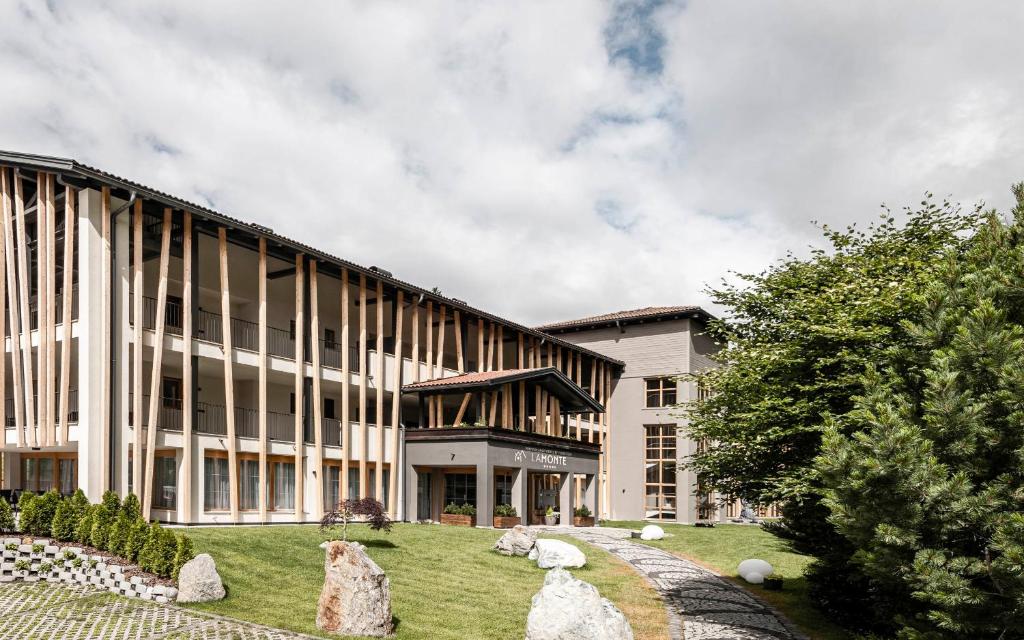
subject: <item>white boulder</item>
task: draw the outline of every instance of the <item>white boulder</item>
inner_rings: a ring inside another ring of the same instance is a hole
[[[500,554],[511,556],[527,556],[533,548],[537,537],[537,533],[522,525],[516,525],[502,536],[495,544],[493,548]]]
[[[538,539],[528,556],[530,560],[536,560],[538,567],[543,569],[566,568],[577,568],[586,565],[586,557],[580,549],[564,541],[552,539]]]
[[[198,555],[183,565],[179,571],[177,603],[192,603],[216,601],[224,598],[226,594],[214,561],[209,554],[204,553]]]
[[[665,534],[663,529],[659,526],[651,524],[644,527],[641,531],[640,539],[645,540],[660,540],[664,538]]]
[[[764,575],[755,571],[751,571],[746,574],[742,576],[748,583],[755,584],[762,584],[764,581]]]
[[[383,637],[391,635],[393,631],[389,580],[382,570],[366,553],[363,547],[357,543],[332,541],[327,544],[325,563],[325,582],[319,599],[316,623],[318,629],[342,635]]]
[[[738,565],[737,572],[739,576],[752,583],[759,584],[763,581],[763,577],[773,574],[773,568],[771,564],[761,559],[748,559],[743,561]],[[759,574],[761,579],[755,583],[749,578],[750,574]]]
[[[606,598],[602,598],[595,587],[574,577],[564,569],[553,569],[546,575],[543,588],[532,598],[532,606],[527,618],[526,640],[633,640],[633,633],[625,616]]]

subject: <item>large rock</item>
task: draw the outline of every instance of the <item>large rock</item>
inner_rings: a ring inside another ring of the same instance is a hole
[[[537,560],[537,566],[544,569],[563,568],[577,568],[586,565],[586,557],[581,550],[571,544],[556,539],[538,539],[529,554],[529,560]]]
[[[770,576],[773,572],[773,568],[771,564],[766,561],[759,559],[748,559],[741,562],[738,566],[737,573],[748,582],[756,584],[762,583],[764,576]]]
[[[532,607],[528,615],[525,640],[633,640],[633,634],[627,619],[608,599],[602,598],[595,587],[574,577],[564,569],[554,569],[547,573],[543,588],[532,598]]]
[[[644,527],[641,531],[640,538],[643,540],[659,540],[663,539],[665,535],[664,531],[660,526],[651,524]]]
[[[389,580],[381,569],[366,553],[364,548],[357,543],[330,541],[326,547],[325,570],[325,582],[319,599],[316,623],[320,630],[344,635],[381,637],[390,635],[393,630]]]
[[[217,572],[215,562],[209,554],[204,553],[196,556],[181,567],[178,579],[178,591],[177,602],[184,603],[206,602],[220,600],[225,597],[225,592],[221,578]]]
[[[511,556],[527,556],[533,548],[537,538],[537,533],[522,525],[516,525],[502,536],[495,544],[493,548],[500,554]]]

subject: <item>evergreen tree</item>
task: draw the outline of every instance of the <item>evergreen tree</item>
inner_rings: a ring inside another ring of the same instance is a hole
[[[74,538],[76,542],[87,545],[91,544],[91,539],[94,511],[99,505],[85,507],[76,527]]]
[[[4,498],[0,497],[0,531],[5,532],[15,532],[15,521],[12,509],[10,505]]]
[[[184,532],[176,535],[176,547],[173,562],[172,571],[170,576],[173,580],[177,581],[182,566],[194,557],[194,548],[191,540]]]
[[[149,532],[149,525],[140,516],[130,526],[122,552],[122,557],[131,562],[138,562],[140,552],[148,538]]]
[[[34,493],[26,491],[19,494],[18,507],[18,528],[23,533],[31,533],[35,527],[36,515],[36,510],[34,504],[37,497]]]
[[[121,506],[121,501],[117,493],[111,490],[106,490],[101,497],[101,502],[106,508],[108,513],[112,519],[116,517],[120,510]]]
[[[108,542],[108,551],[122,557],[127,557],[126,547],[131,528],[135,520],[139,519],[139,503],[134,494],[128,494],[120,506],[116,517],[111,525]]]
[[[33,509],[32,526],[27,531],[35,535],[44,536],[51,536],[52,522],[58,508],[62,501],[60,494],[54,489],[34,498],[32,505]]]
[[[886,595],[903,638],[1024,638],[1024,345],[1024,185],[1017,185],[1013,223],[1005,224],[992,213],[963,256],[953,256],[946,264],[941,279],[929,291],[921,320],[908,328],[912,341],[894,356],[885,370],[865,376],[864,391],[844,430],[834,425],[827,430],[818,464],[832,521],[856,549],[853,557],[878,591]],[[852,425],[856,433],[844,435]]]
[[[93,517],[92,527],[90,531],[90,544],[97,549],[102,550],[107,550],[107,546],[112,519],[111,514],[105,502],[101,502],[93,507],[92,513]]]
[[[54,515],[51,527],[52,536],[59,541],[69,541],[73,540],[76,526],[77,526],[76,513],[76,509],[71,497],[67,497],[61,501]]]

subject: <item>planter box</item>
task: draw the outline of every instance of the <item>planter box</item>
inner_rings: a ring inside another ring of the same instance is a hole
[[[441,524],[459,526],[472,527],[475,516],[471,516],[458,514],[448,514],[442,513],[440,520]]]
[[[493,516],[493,528],[511,528],[517,525],[521,524],[521,518],[517,516]]]
[[[595,518],[592,516],[573,516],[573,526],[580,527],[593,527],[595,524]]]

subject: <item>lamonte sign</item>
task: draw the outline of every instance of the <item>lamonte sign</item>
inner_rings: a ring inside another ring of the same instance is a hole
[[[566,455],[552,453],[531,449],[520,449],[515,452],[515,461],[518,463],[526,462],[529,466],[539,466],[546,469],[562,469],[567,467],[568,459]]]

